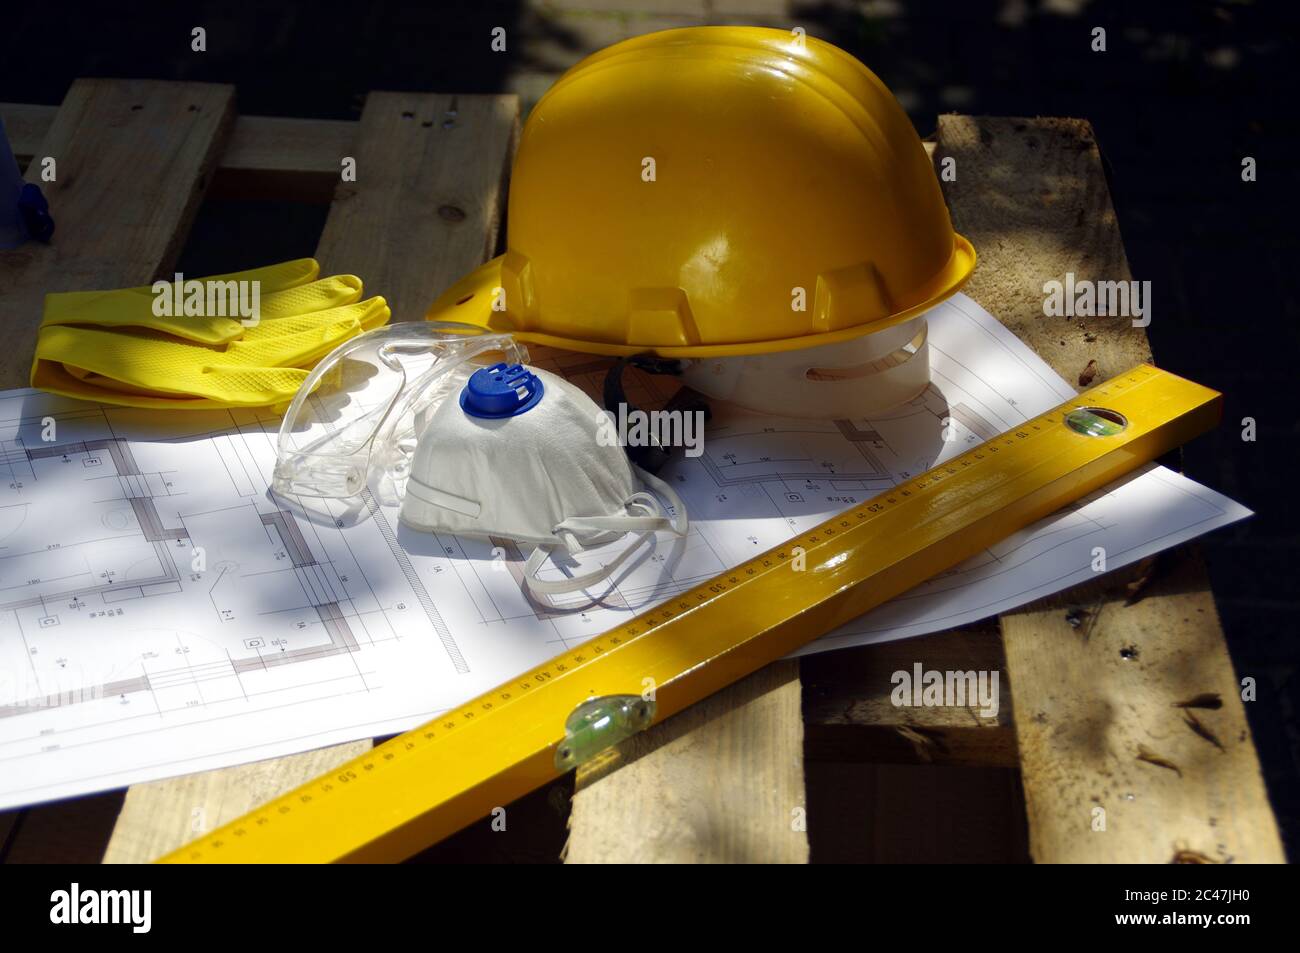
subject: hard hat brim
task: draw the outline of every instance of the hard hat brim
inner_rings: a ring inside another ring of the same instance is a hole
[[[706,358],[766,354],[827,345],[877,332],[909,320],[933,308],[960,290],[970,278],[977,261],[976,251],[968,240],[954,232],[952,253],[941,271],[923,285],[919,301],[886,317],[828,332],[760,341],[690,345],[658,346],[574,338],[528,329],[504,306],[502,268],[505,256],[493,258],[454,284],[437,299],[426,314],[426,320],[458,321],[476,325],[497,333],[507,333],[522,341],[582,353],[617,356],[651,353],[667,358]]]

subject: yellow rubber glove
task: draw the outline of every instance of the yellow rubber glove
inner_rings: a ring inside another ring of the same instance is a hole
[[[41,330],[37,343],[37,363],[33,371],[32,386],[70,397],[135,407],[179,409],[272,406],[290,401],[316,363],[343,340],[387,323],[391,313],[383,298],[377,297],[338,308],[261,323],[247,330],[242,338],[225,345],[206,345],[180,340],[156,330],[123,328],[112,330],[55,325]],[[81,364],[67,361],[74,353]]]
[[[242,336],[245,326],[237,316],[159,315],[154,312],[159,293],[152,285],[124,289],[48,294],[45,299],[42,326],[67,325],[106,327],[142,327],[163,331],[188,340],[211,344],[224,343]],[[320,267],[314,259],[306,258],[234,273],[204,277],[195,280],[204,285],[228,286],[229,282],[259,282],[262,316],[268,316],[268,309],[278,308],[281,313],[302,313],[349,303],[360,298],[360,285],[358,281],[355,295],[347,298],[350,288],[331,287],[313,288]],[[176,283],[168,282],[163,293],[170,305],[176,298]],[[179,296],[183,301],[185,289],[183,285]],[[294,294],[284,293],[296,289]]]
[[[155,330],[195,343],[218,345],[240,340],[255,324],[251,319],[246,325],[236,318],[187,315],[159,317],[147,324],[145,314],[128,314],[125,308],[114,308],[110,321],[99,323],[92,319],[105,316],[105,309],[101,309],[86,320],[74,320],[67,302],[55,301],[63,295],[47,295],[46,317],[40,333],[57,343],[65,369],[75,377],[126,392],[140,392],[140,387],[126,386],[124,377],[138,376],[139,370],[124,369],[106,363],[102,337],[88,332],[101,330],[122,333]],[[268,294],[261,298],[257,321],[281,322],[356,302],[362,295],[362,283],[356,276],[340,275]],[[145,388],[143,392],[161,391],[161,396],[167,396],[168,381],[164,379]],[[269,326],[254,338],[265,337],[277,331]],[[55,326],[73,330],[77,333],[46,331]],[[109,369],[93,373],[86,369],[92,365]],[[52,310],[58,320],[49,320]],[[37,358],[42,360],[42,352],[38,347]],[[118,357],[128,356],[117,349]]]
[[[205,409],[239,406],[273,406],[290,400],[314,364],[343,340],[386,323],[391,313],[382,297],[358,302],[362,289],[359,278],[342,276],[301,283],[316,273],[315,261],[305,260],[201,281],[251,280],[248,276],[296,267],[295,284],[278,283],[281,290],[261,293],[259,321],[246,327],[238,318],[154,315],[150,289],[126,289],[122,292],[84,293],[46,296],[46,319],[38,335],[31,386],[70,397],[137,407],[180,409]],[[200,343],[203,339],[226,343]]]

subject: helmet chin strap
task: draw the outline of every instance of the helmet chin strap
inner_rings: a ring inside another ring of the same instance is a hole
[[[622,381],[623,373],[628,364],[649,374],[679,376],[684,367],[680,360],[662,358],[650,353],[619,357],[607,372],[603,382],[602,397],[604,408],[617,418],[621,406],[630,415],[639,409],[628,400]],[[666,465],[672,454],[671,448],[665,448],[656,443],[644,446],[624,446],[625,452],[634,466],[644,474],[656,474]],[[711,411],[706,400],[688,387],[681,387],[670,400],[664,409],[686,412],[703,411],[705,421],[711,419]]]
[[[668,516],[657,498],[650,492],[636,492],[625,504],[630,513],[621,516],[581,517],[567,519],[555,528],[555,533],[565,540],[565,548],[571,553],[582,549],[577,540],[578,533],[583,535],[637,532],[637,537],[608,564],[582,575],[553,580],[541,580],[537,575],[543,565],[558,547],[551,545],[538,545],[527,560],[523,572],[524,579],[532,594],[543,597],[584,590],[611,578],[628,558],[659,530],[667,530],[682,538],[689,531],[689,521],[684,504],[676,492],[664,481],[634,465],[634,469],[643,483],[667,500],[674,510],[675,516]]]

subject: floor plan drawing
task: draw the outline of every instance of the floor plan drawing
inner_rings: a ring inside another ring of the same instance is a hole
[[[348,601],[333,565],[318,563],[292,514],[280,508],[260,512],[249,503],[207,511],[186,509],[188,494],[177,486],[173,471],[142,471],[129,442],[114,438],[47,444],[18,451],[19,438],[7,450],[11,480],[1,512],[10,529],[4,540],[16,539],[27,521],[34,521],[50,535],[43,551],[0,543],[0,578],[5,582],[0,610],[13,611],[31,668],[30,693],[10,698],[0,711],[2,717],[111,696],[126,704],[128,695],[150,693],[159,709],[173,701],[182,706],[235,687],[244,673],[356,651],[358,645],[339,601]],[[186,605],[211,613],[209,622],[226,628],[250,613],[264,613],[263,590],[276,593],[285,622],[282,630],[241,638],[239,646],[224,649],[224,658],[211,658],[180,632],[164,637],[148,629],[123,640],[115,630],[111,645],[73,652],[56,629],[92,618],[111,631],[115,623],[151,613],[151,600],[185,597],[190,589],[205,591],[208,607],[191,598]],[[57,511],[81,489],[93,494],[93,505],[78,509],[77,520],[63,520]],[[66,689],[68,665],[81,676],[73,692]],[[236,536],[242,563],[224,558]],[[35,615],[35,629],[29,638],[23,620]],[[232,498],[246,485],[242,479],[231,482]],[[84,678],[92,671],[105,673],[103,681]],[[250,568],[248,554],[262,555]],[[177,690],[196,685],[192,694]],[[217,557],[209,567],[209,550]]]
[[[529,597],[521,575],[528,548],[502,538],[475,539],[416,532],[400,524],[396,507],[367,493],[348,502],[283,499],[269,492],[279,418],[253,410],[164,413],[87,404],[25,389],[0,394],[0,809],[404,730],[576,644],[1073,395],[1071,388],[975,303],[959,294],[930,315],[932,383],[918,398],[878,418],[824,421],[770,419],[718,404],[705,433],[703,456],[675,458],[661,474],[685,500],[692,524],[687,537],[653,539],[600,592],[572,593],[545,605]],[[1158,466],[1024,531],[808,647],[810,652],[920,634],[996,613],[1087,577],[1095,547],[1105,546],[1111,568],[1249,514],[1240,505]],[[547,562],[544,577],[587,570],[619,544]],[[599,386],[603,363],[574,361],[560,370],[589,391]],[[629,396],[646,407],[659,395],[643,381]]]

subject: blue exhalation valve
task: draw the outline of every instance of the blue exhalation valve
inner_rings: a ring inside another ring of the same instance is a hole
[[[481,418],[506,418],[526,412],[537,404],[542,398],[544,389],[541,379],[525,366],[500,364],[480,369],[471,376],[460,394],[460,405],[467,414]]]

